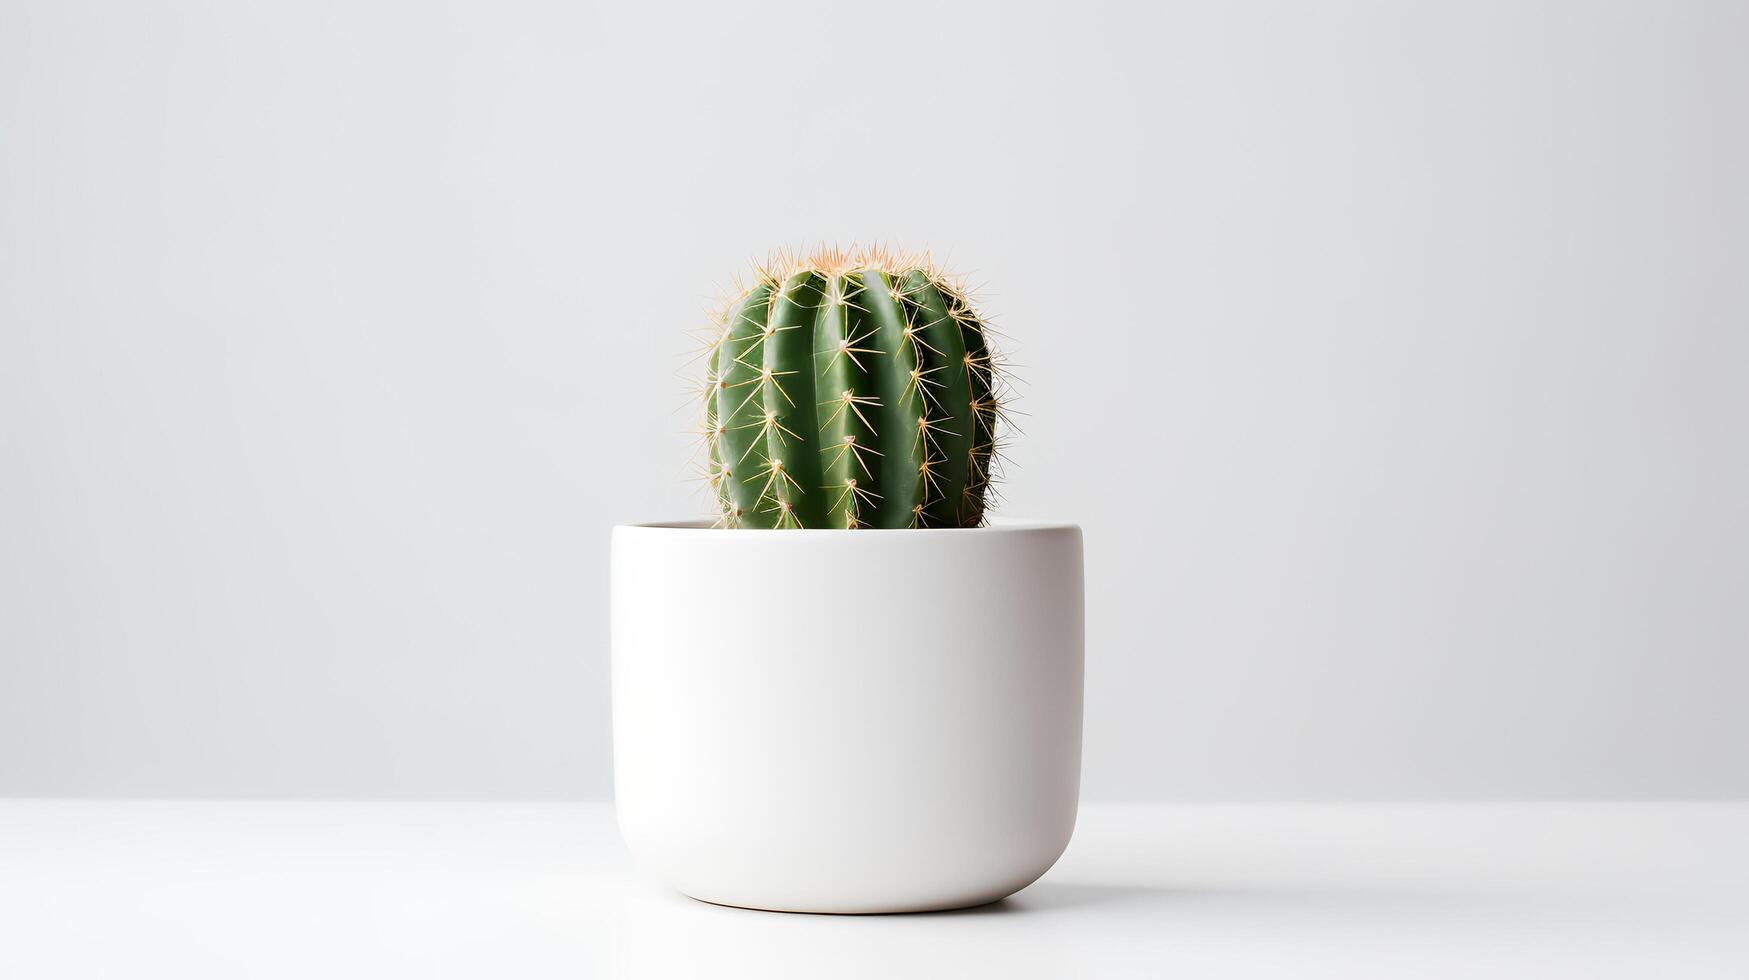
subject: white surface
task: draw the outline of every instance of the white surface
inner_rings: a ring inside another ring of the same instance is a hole
[[[23,978],[447,977],[888,980],[895,978],[1465,978],[1730,978],[1749,976],[1749,804],[1089,806],[1067,856],[1040,883],[985,910],[912,916],[841,917],[755,912],[694,903],[631,871],[605,804],[66,802],[0,801],[0,975]]]
[[[1088,532],[1088,798],[1749,797],[1749,281],[1749,5],[1731,0],[1455,2],[905,2],[864,5],[544,0],[0,0],[0,794],[608,797],[605,537],[610,524],[702,513],[689,473],[684,355],[719,282],[771,244],[878,238],[932,245],[988,288],[1024,385],[1004,513],[1075,520]]]
[[[634,854],[686,894],[722,904],[808,912],[905,912],[989,903],[1031,883],[1061,855],[1075,824],[1082,742],[1083,618],[1082,534],[1072,525],[1027,524],[973,529],[845,531],[619,527],[614,530],[612,585],[615,795],[621,826]]]

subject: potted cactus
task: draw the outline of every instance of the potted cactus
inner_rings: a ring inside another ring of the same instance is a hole
[[[726,305],[707,354],[703,432],[716,520],[617,527],[612,542],[612,651],[616,795],[621,830],[636,858],[688,895],[714,903],[773,910],[848,913],[919,911],[987,904],[1026,886],[1046,871],[1066,847],[1076,815],[1080,761],[1083,615],[1081,535],[1075,525],[986,521],[1004,384],[983,321],[963,291],[924,257],[877,249],[780,256]]]

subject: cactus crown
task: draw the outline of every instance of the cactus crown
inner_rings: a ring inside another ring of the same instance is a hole
[[[974,527],[982,524],[990,497],[1005,386],[985,325],[959,280],[941,273],[927,254],[872,248],[831,249],[773,255],[724,306],[711,333],[703,393],[708,482],[718,506],[719,526],[733,528],[847,528]]]

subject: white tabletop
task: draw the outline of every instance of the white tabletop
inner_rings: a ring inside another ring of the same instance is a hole
[[[1046,878],[1012,899],[977,911],[912,916],[842,917],[764,913],[709,906],[677,896],[633,869],[617,838],[610,806],[596,804],[0,801],[0,977],[685,977],[689,978],[1142,977],[1749,977],[1749,803],[1500,805],[1087,805],[1069,853]]]

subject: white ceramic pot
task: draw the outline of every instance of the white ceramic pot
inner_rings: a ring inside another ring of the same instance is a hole
[[[1078,806],[1083,677],[1082,532],[1073,525],[1010,524],[978,529],[872,530],[721,530],[678,524],[615,527],[612,545],[612,664],[617,807],[622,834],[638,860],[689,896],[713,903],[785,911],[867,913],[947,909],[993,902],[1026,886],[1050,868],[1069,842]]]

